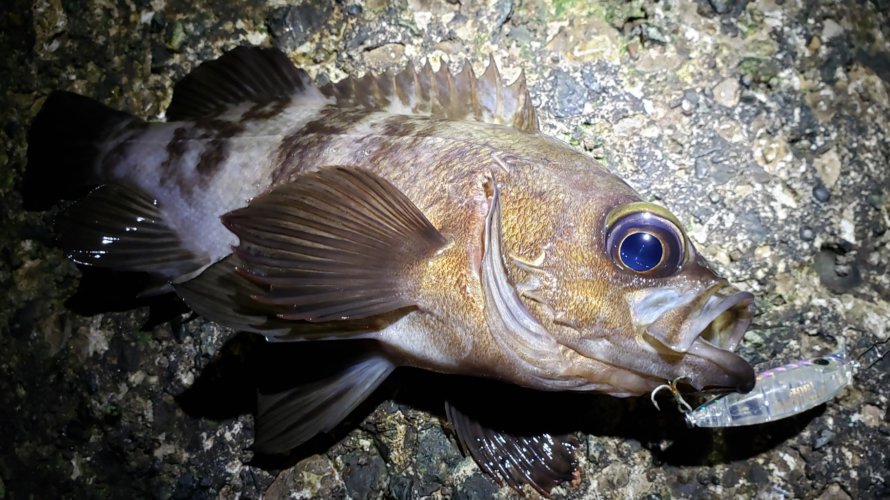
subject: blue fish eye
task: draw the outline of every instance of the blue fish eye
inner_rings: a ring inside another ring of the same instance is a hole
[[[628,235],[620,244],[619,249],[621,260],[626,266],[635,271],[642,272],[649,271],[660,263],[664,254],[662,244],[654,235],[644,232],[638,232]]]
[[[686,259],[686,236],[672,220],[664,216],[645,210],[641,210],[626,214],[610,223],[606,231],[606,247],[613,261],[621,269],[632,273],[654,278],[670,276],[679,271]]]

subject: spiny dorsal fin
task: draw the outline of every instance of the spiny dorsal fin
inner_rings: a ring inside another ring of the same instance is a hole
[[[316,91],[315,85],[305,72],[295,67],[286,55],[278,49],[254,47],[238,47],[213,60],[202,63],[175,85],[171,103],[166,113],[168,120],[186,120],[210,117],[221,114],[231,107],[248,102],[260,104],[278,100],[288,100],[298,93]]]
[[[406,114],[429,114],[435,117],[456,120],[472,120],[509,126],[531,132],[538,130],[537,117],[529,95],[524,72],[509,86],[504,82],[492,56],[484,73],[477,78],[468,63],[455,75],[451,74],[444,63],[435,72],[429,62],[418,72],[410,62],[400,73],[377,76],[370,74],[360,77],[350,77],[318,89],[304,71],[295,67],[284,53],[275,48],[238,47],[213,60],[201,64],[175,86],[172,101],[166,113],[169,121],[190,120],[217,116],[238,105],[245,103],[261,104],[292,99],[296,94],[313,94],[335,98],[338,106],[350,106]]]
[[[538,130],[537,117],[529,95],[524,72],[510,85],[505,84],[497,68],[494,58],[490,57],[487,69],[481,76],[477,77],[468,63],[456,75],[452,75],[444,63],[435,72],[429,62],[418,72],[411,63],[401,72],[376,76],[369,74],[359,78],[351,77],[322,87],[320,92],[329,97],[335,97],[339,106],[355,106],[404,113],[428,114],[452,120],[472,120],[510,126],[521,130],[533,132]]]

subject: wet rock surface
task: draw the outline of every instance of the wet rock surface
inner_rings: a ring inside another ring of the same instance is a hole
[[[25,164],[27,125],[51,89],[69,89],[146,118],[158,118],[169,102],[173,84],[197,64],[241,44],[279,45],[320,81],[444,59],[456,67],[466,59],[479,71],[491,53],[508,79],[525,69],[545,132],[590,153],[648,197],[671,208],[685,224],[697,248],[730,280],[757,296],[759,313],[740,353],[759,369],[832,350],[842,337],[853,354],[890,335],[890,140],[890,15],[885,2],[673,1],[649,2],[452,2],[431,0],[281,3],[239,2],[9,0],[0,19],[0,101],[4,111],[0,133],[0,282],[6,291],[0,309],[0,498],[119,497],[204,498],[258,497],[381,498],[509,496],[460,454],[428,378],[396,377],[375,400],[336,431],[284,460],[263,461],[248,451],[252,435],[250,366],[261,358],[257,340],[190,317],[171,302],[156,302],[152,319],[144,301],[99,314],[71,297],[114,295],[101,287],[91,289],[54,245],[51,227],[56,212],[23,212],[18,189]],[[761,426],[716,432],[686,429],[676,411],[656,412],[648,401],[592,398],[572,406],[583,438],[581,484],[555,489],[554,497],[818,497],[887,498],[890,425],[887,391],[890,369],[886,360],[862,371],[840,398],[792,419]]]

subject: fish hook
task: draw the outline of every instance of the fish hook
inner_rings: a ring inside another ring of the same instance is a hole
[[[679,406],[681,413],[687,413],[692,411],[692,407],[684,400],[677,387],[677,384],[682,380],[686,378],[685,376],[681,376],[666,384],[659,385],[651,392],[650,397],[651,401],[658,411],[661,411],[659,406],[655,398],[656,394],[663,389],[669,390],[673,395],[675,400]]]

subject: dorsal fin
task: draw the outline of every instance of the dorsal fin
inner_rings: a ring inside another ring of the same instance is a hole
[[[377,76],[369,73],[362,77],[352,77],[317,88],[305,71],[297,68],[283,52],[275,48],[238,47],[213,60],[201,64],[175,86],[172,100],[166,114],[169,121],[190,120],[217,116],[242,103],[265,103],[288,100],[299,94],[315,94],[321,99],[325,96],[336,99],[336,106],[358,107],[404,114],[428,114],[434,117],[455,120],[471,120],[509,126],[529,132],[538,131],[537,117],[529,95],[524,72],[510,85],[505,84],[492,56],[484,73],[477,77],[468,63],[455,75],[451,74],[444,63],[435,72],[429,62],[417,71],[410,62],[402,72]]]
[[[201,64],[175,85],[171,103],[166,112],[167,120],[188,120],[215,116],[238,104],[249,102],[262,104],[278,100],[286,100],[301,92],[317,91],[311,79],[304,71],[297,68],[284,53],[275,48],[245,47],[236,48],[215,59]]]
[[[325,96],[335,97],[339,106],[355,106],[404,113],[430,114],[435,117],[457,120],[471,120],[510,126],[521,130],[533,132],[538,130],[537,117],[529,95],[524,72],[510,85],[505,84],[491,56],[487,69],[481,76],[477,77],[468,63],[455,75],[451,75],[444,62],[436,72],[428,62],[418,71],[409,63],[402,72],[377,76],[370,74],[360,77],[350,77],[335,83],[327,84],[320,89]]]

